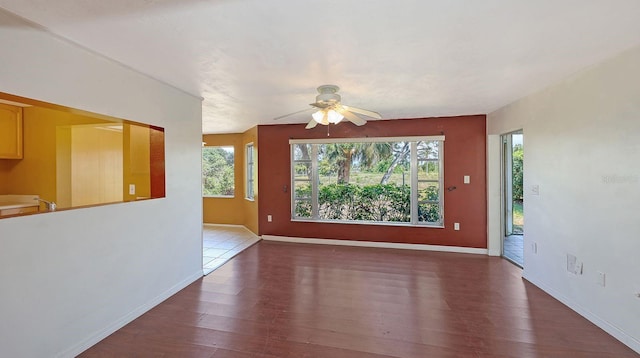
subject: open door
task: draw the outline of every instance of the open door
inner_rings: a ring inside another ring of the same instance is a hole
[[[523,134],[521,130],[515,132],[509,133],[502,136],[502,142],[503,146],[502,155],[502,163],[503,183],[502,188],[504,225],[503,230],[502,256],[522,268],[524,264],[523,255],[524,217],[523,189],[524,145]]]

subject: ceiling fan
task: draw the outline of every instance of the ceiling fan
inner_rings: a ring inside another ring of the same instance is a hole
[[[275,120],[311,110],[316,109],[318,110],[312,114],[312,120],[307,124],[306,129],[314,128],[318,124],[328,125],[332,123],[336,124],[340,122],[345,118],[356,125],[361,126],[365,124],[366,120],[355,114],[358,114],[377,119],[382,119],[381,115],[376,112],[341,104],[341,96],[337,93],[340,87],[333,85],[322,85],[317,88],[318,94],[315,102],[309,105],[313,108],[306,109],[281,116],[273,119]]]

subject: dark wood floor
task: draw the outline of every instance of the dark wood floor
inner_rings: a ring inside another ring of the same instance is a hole
[[[521,278],[521,270],[504,259],[477,255],[280,243],[261,241],[211,274],[196,282],[88,350],[82,357],[330,357],[638,357],[634,352],[571,310]]]

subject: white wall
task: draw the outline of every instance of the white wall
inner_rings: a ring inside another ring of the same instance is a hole
[[[202,215],[200,185],[201,99],[186,94],[77,47],[32,27],[0,10],[0,46],[3,50],[0,68],[0,91],[71,107],[152,124],[165,128],[166,175],[166,198],[0,220],[0,357],[33,357],[74,356],[167,297],[201,276],[201,221]]]
[[[640,292],[640,266],[637,256],[640,252],[640,98],[640,47],[636,47],[614,58],[575,75],[563,82],[514,103],[488,115],[488,134],[492,136],[522,128],[524,132],[524,185],[525,247],[523,276],[598,325],[640,353],[640,299],[633,294]],[[569,274],[566,269],[566,256],[569,252],[584,263],[583,275]],[[490,199],[500,190],[494,179],[488,185]],[[494,228],[500,219],[499,212],[491,210],[489,219]],[[598,272],[606,273],[606,287],[597,285]],[[540,192],[538,196],[532,194],[531,185],[539,185]],[[537,243],[537,255],[530,250],[533,242]],[[495,229],[488,241],[495,242]]]

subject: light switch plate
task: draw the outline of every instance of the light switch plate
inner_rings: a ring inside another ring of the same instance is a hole
[[[463,178],[464,185],[465,184],[469,184],[470,182],[470,177],[469,175],[465,175]]]
[[[135,195],[135,184],[129,184],[129,195]]]

